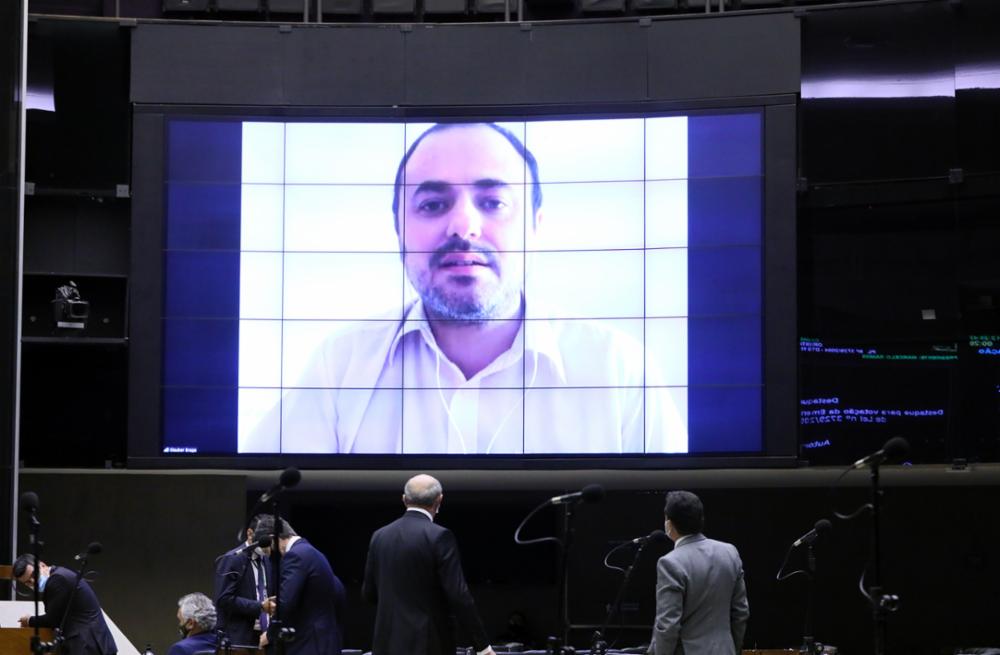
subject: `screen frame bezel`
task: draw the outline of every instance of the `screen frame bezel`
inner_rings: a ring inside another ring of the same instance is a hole
[[[791,94],[689,102],[591,103],[584,105],[545,105],[378,107],[264,107],[260,106],[136,104],[133,108],[133,153],[156,153],[153,157],[132,157],[132,247],[130,275],[128,466],[146,468],[197,468],[264,469],[292,466],[313,469],[566,469],[618,468],[623,469],[788,467],[797,464],[797,311],[795,207],[797,99]],[[196,455],[163,453],[161,408],[164,205],[166,126],[168,119],[213,120],[218,118],[293,120],[335,119],[344,122],[391,122],[422,119],[495,120],[526,118],[543,120],[616,118],[657,115],[741,112],[750,110],[761,112],[763,122],[762,265],[762,447],[760,451],[696,454],[412,455],[398,454],[376,455],[340,454]]]

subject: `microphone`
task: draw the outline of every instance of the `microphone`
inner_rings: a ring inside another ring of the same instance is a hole
[[[38,495],[34,492],[29,491],[23,493],[20,498],[19,505],[21,511],[27,513],[32,514],[36,512],[39,506],[39,500]]]
[[[663,530],[655,530],[648,535],[632,539],[630,543],[638,545],[645,545],[648,543],[659,543],[667,541],[667,536]]]
[[[301,481],[301,473],[296,467],[289,467],[281,473],[278,484],[272,487],[271,489],[261,496],[258,502],[261,504],[266,504],[276,497],[287,488],[295,487]]]
[[[832,525],[830,521],[826,519],[820,519],[815,523],[814,528],[794,542],[792,547],[796,548],[804,544],[808,545],[816,541],[821,536],[831,531]]]
[[[902,437],[897,436],[890,439],[884,444],[883,448],[865,457],[858,460],[852,465],[852,469],[859,469],[869,465],[876,466],[892,459],[901,459],[908,455],[910,450],[908,442]]]
[[[102,543],[94,541],[90,543],[85,551],[74,556],[74,561],[79,561],[87,559],[90,555],[96,555],[102,552],[103,548]]]
[[[549,499],[548,503],[554,505],[573,503],[581,501],[590,503],[602,500],[605,494],[603,486],[599,484],[589,484],[580,491],[553,497]]]

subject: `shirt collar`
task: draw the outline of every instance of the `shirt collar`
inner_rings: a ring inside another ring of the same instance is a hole
[[[680,546],[691,539],[691,538],[696,535],[690,534],[684,535],[678,538],[674,545],[675,548]]]
[[[531,328],[525,337],[525,321],[521,320],[521,325],[512,347],[498,358],[520,349],[523,342],[525,352],[531,358],[537,370],[540,357],[549,362],[561,382],[566,383],[565,369],[555,329],[550,321],[542,319],[530,321]],[[404,320],[389,346],[388,366],[393,366],[396,354],[404,337],[408,334],[415,332],[419,334],[425,344],[439,357],[448,359],[437,344],[432,331],[421,300],[417,298],[404,313]]]
[[[433,522],[435,517],[428,511],[422,508],[418,507],[407,507],[406,512],[418,512],[424,515]]]
[[[707,538],[701,533],[693,533],[681,536],[675,543],[674,546],[675,548],[685,544],[702,541]]]

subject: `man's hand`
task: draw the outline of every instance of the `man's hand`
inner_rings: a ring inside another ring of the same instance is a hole
[[[487,646],[487,648],[483,650],[478,652],[477,655],[496,655],[494,649],[493,651],[492,646]]]
[[[275,611],[276,607],[276,600],[273,596],[268,598],[261,602],[262,611],[266,612],[269,615],[273,615]]]
[[[20,626],[25,628],[30,627],[29,622],[31,617],[27,615],[26,615],[19,618],[18,621],[20,625]]]
[[[260,649],[264,649],[269,643],[266,631],[260,635],[259,646]]]

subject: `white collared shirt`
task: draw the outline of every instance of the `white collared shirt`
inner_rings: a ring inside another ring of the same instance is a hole
[[[262,565],[263,556],[258,555],[255,548],[249,554],[251,561],[251,568],[253,573],[255,589],[259,587],[260,583],[260,576],[264,576],[264,585],[266,589],[266,574]],[[251,546],[254,542],[247,541],[244,546]]]
[[[433,523],[435,517],[428,510],[418,507],[407,507],[405,511],[410,511],[417,512],[421,513],[428,517]]]
[[[687,432],[676,406],[686,404],[686,389],[658,387],[659,375],[645,364],[642,346],[626,334],[589,320],[524,320],[511,347],[470,379],[440,350],[419,300],[409,307],[403,321],[374,321],[326,340],[297,388],[286,388],[282,401],[281,453],[385,453],[498,454],[687,452]],[[254,452],[251,438],[240,452]]]

